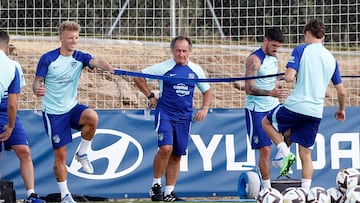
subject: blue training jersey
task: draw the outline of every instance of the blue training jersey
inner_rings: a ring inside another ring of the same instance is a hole
[[[20,93],[20,80],[18,71],[15,66],[11,59],[1,50],[0,51],[0,59],[1,63],[0,70],[1,74],[0,75],[0,99],[2,100],[6,98],[9,92],[11,93],[18,94]],[[6,104],[1,101],[1,105],[5,105],[7,110],[7,101]]]
[[[245,108],[253,111],[260,112],[266,112],[271,110],[276,107],[279,103],[279,99],[274,97],[268,96],[259,96],[251,95],[247,94],[245,100]],[[278,73],[278,62],[277,57],[267,55],[263,52],[262,48],[260,48],[250,54],[251,55],[256,55],[260,59],[261,65],[258,71],[257,76],[262,76],[276,74]],[[255,87],[266,90],[271,90],[275,88],[276,84],[276,77],[265,77],[256,79],[255,83]]]
[[[209,83],[203,82],[196,83],[191,81],[169,80],[159,80],[160,91],[159,100],[157,106],[158,110],[165,113],[167,117],[162,117],[162,119],[177,120],[190,120],[192,116],[193,97],[195,85],[199,88],[202,93],[203,93],[210,89]],[[172,57],[164,62],[156,64],[142,70],[142,73],[154,75],[166,76],[171,77],[193,79],[197,79],[206,78],[205,74],[202,68],[198,65],[190,61],[189,61],[187,65],[177,65]],[[152,80],[148,78],[145,80],[149,81]]]
[[[44,84],[46,91],[45,95],[42,99],[42,110],[50,114],[54,114],[58,115],[66,113],[72,109],[77,103],[77,89],[81,73],[84,67],[89,65],[90,60],[93,58],[90,54],[84,53],[80,51],[75,51],[72,56],[64,56],[60,55],[60,48],[57,48],[42,55],[37,66],[36,72],[36,76],[42,77],[45,79]]]
[[[1,100],[0,107],[0,112],[7,112],[8,97],[8,93],[19,94],[22,87],[26,86],[26,83],[25,78],[23,74],[23,72],[19,63],[13,60],[12,61],[16,68],[17,74],[18,75],[14,76],[18,78],[15,80],[19,80],[19,86],[17,86],[17,82],[15,82],[10,86],[8,90],[5,91],[4,96]]]
[[[286,108],[294,112],[318,118],[322,118],[324,101],[328,85],[331,80],[334,85],[342,83],[341,77],[337,60],[334,57],[321,43],[316,43],[312,44],[303,44],[295,47],[287,64],[287,68],[292,68],[297,71],[296,83],[291,95],[285,100],[284,105]]]

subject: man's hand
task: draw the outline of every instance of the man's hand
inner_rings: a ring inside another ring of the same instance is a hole
[[[204,107],[200,109],[199,110],[195,115],[194,120],[198,122],[201,121],[203,121],[206,117],[208,113],[208,109],[210,108],[206,107],[204,109]]]
[[[7,125],[5,125],[3,129],[3,131],[0,135],[0,141],[4,142],[5,141],[10,137],[13,130],[13,128],[11,128]]]

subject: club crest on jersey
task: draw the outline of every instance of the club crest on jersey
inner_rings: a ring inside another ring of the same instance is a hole
[[[75,61],[76,62],[71,62],[71,66],[72,68],[76,68],[77,66],[77,62]]]
[[[194,79],[195,77],[194,73],[189,73],[188,76],[189,79]]]

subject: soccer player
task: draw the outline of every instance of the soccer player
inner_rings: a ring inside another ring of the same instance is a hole
[[[39,195],[35,193],[34,186],[34,169],[30,151],[28,144],[28,140],[26,132],[20,119],[18,116],[16,116],[14,128],[10,136],[7,140],[3,141],[5,150],[14,150],[14,151],[19,159],[20,163],[20,170],[22,178],[24,182],[27,194],[27,198],[25,201],[28,203],[42,203],[46,201],[40,199]],[[15,93],[13,89],[9,88],[9,90],[5,92],[5,97],[1,99],[0,108],[0,120],[6,120],[7,108],[9,98],[8,96]],[[19,74],[19,82],[20,88],[26,86],[26,82],[20,65],[18,62],[13,60],[13,66],[15,66]],[[10,45],[9,47],[8,55],[10,58]],[[1,150],[1,144],[0,146],[0,152]]]
[[[277,77],[267,77],[248,80],[245,81],[245,90],[247,94],[245,101],[245,111],[247,132],[251,142],[252,149],[259,150],[259,158],[258,163],[262,178],[264,188],[268,188],[271,187],[270,180],[270,148],[272,144],[271,140],[266,134],[262,127],[262,118],[272,109],[279,105],[279,98],[283,99],[287,97],[289,92],[287,88],[281,88],[276,86]],[[282,31],[278,28],[273,27],[266,30],[262,45],[261,47],[250,54],[246,60],[245,67],[245,73],[246,77],[250,77],[270,75],[278,73],[278,66],[277,53],[284,41],[284,37]]]
[[[160,94],[158,99],[151,91],[146,82],[151,79],[139,78],[134,78],[134,82],[139,89],[149,100],[151,107],[156,107],[155,112],[155,128],[158,135],[158,145],[159,149],[155,156],[153,166],[153,181],[150,193],[152,201],[163,201],[170,202],[179,200],[174,191],[175,185],[179,175],[181,156],[186,154],[187,149],[193,110],[192,108],[195,85],[199,88],[203,95],[203,101],[201,109],[197,111],[194,117],[195,121],[203,121],[207,115],[212,95],[209,83],[198,83],[191,81],[167,80],[159,80],[160,90]],[[188,59],[192,50],[192,42],[188,37],[182,36],[178,36],[172,39],[170,46],[173,57],[165,61],[143,69],[141,73],[163,76],[192,79],[205,78],[205,74],[202,68]],[[166,185],[163,197],[161,179],[165,172]]]
[[[20,84],[19,73],[12,61],[8,58],[6,54],[8,51],[8,46],[10,38],[8,34],[4,31],[0,31],[0,62],[1,60],[0,73],[0,107],[5,107],[4,111],[0,111],[0,153],[2,150],[2,144],[9,139],[13,132],[14,131],[17,114],[18,106],[18,96],[20,92]]]
[[[270,112],[263,120],[262,124],[264,129],[267,134],[276,145],[278,150],[278,154],[284,158],[280,175],[287,175],[289,168],[295,161],[295,155],[290,152],[280,133],[290,130],[290,138],[291,142],[298,143],[300,159],[302,164],[302,176],[301,187],[308,189],[311,187],[313,169],[311,153],[322,117],[326,90],[330,81],[334,84],[338,95],[339,108],[335,113],[335,118],[340,121],[345,121],[345,100],[346,94],[345,89],[342,83],[338,62],[330,52],[324,47],[322,43],[325,37],[325,26],[320,20],[314,19],[308,22],[304,28],[305,43],[295,47],[289,60],[286,66],[285,78],[286,82],[292,82],[296,80],[295,86],[292,92],[285,101],[283,105]]]
[[[75,159],[81,163],[84,171],[90,174],[94,172],[92,165],[87,156],[87,152],[91,145],[98,123],[98,115],[94,110],[85,105],[80,104],[76,101],[77,93],[77,88],[82,70],[87,66],[93,69],[96,67],[113,73],[115,68],[103,59],[93,57],[92,55],[76,50],[80,29],[80,25],[72,21],[64,21],[59,27],[59,38],[61,46],[42,55],[38,63],[33,84],[33,88],[34,94],[42,98],[42,110],[45,129],[52,142],[53,150],[55,155],[54,166],[54,172],[61,194],[61,202],[66,203],[70,203],[75,202],[72,197],[67,185],[66,150],[66,144],[72,142],[72,134],[71,129],[81,130],[81,140],[78,151],[76,152]]]

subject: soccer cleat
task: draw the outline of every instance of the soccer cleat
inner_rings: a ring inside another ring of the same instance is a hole
[[[25,203],[46,203],[46,201],[39,198],[41,197],[37,194],[35,193],[32,193],[25,201]]]
[[[284,176],[289,174],[289,170],[291,166],[295,161],[295,156],[294,154],[290,152],[285,158],[284,156],[284,158],[280,172],[280,176]]]
[[[76,152],[75,159],[79,162],[80,162],[83,168],[84,172],[88,173],[89,174],[93,174],[94,172],[92,164],[90,163],[88,158],[87,154],[80,155],[77,153]]]
[[[281,168],[283,163],[284,158],[282,157],[278,158],[276,158],[272,160],[272,165],[277,168]],[[293,174],[293,171],[291,167],[289,168],[289,172],[287,173],[292,174]]]
[[[171,202],[180,201],[184,201],[178,197],[177,196],[173,190],[172,192],[164,197],[164,202]]]
[[[151,200],[154,201],[163,201],[163,195],[161,189],[161,185],[157,183],[156,184],[155,183],[149,192],[150,197],[151,195]]]
[[[65,196],[61,201],[61,203],[76,203],[72,197],[71,194],[66,194]]]

